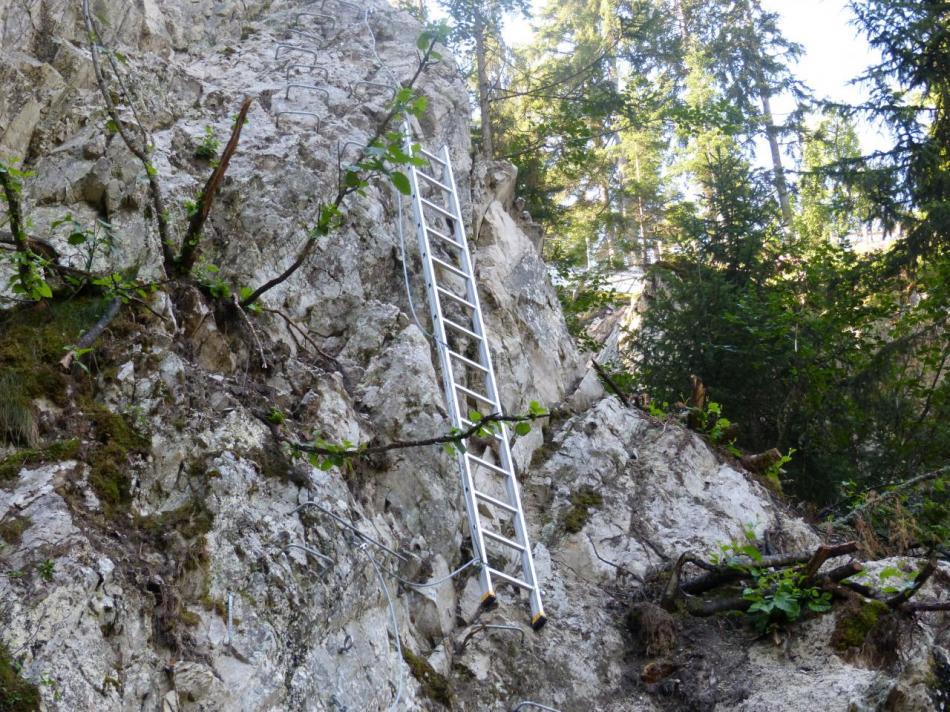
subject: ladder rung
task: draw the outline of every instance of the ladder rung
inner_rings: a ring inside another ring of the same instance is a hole
[[[464,333],[474,338],[479,339],[483,338],[473,331],[467,328],[462,326],[451,320],[443,317],[444,324],[462,333]]]
[[[506,546],[523,552],[526,548],[524,546],[518,543],[492,531],[480,527],[481,533],[486,537]]]
[[[417,170],[417,176],[438,187],[445,191],[450,193],[454,192],[450,186],[446,185],[440,181],[433,177],[421,171]]]
[[[497,577],[512,584],[528,590],[533,591],[536,587],[517,578],[496,569],[489,567],[485,567],[491,576]]]
[[[450,349],[447,349],[447,353],[451,356],[474,368],[476,368],[488,374],[488,368]]]
[[[496,406],[495,402],[484,395],[480,394],[457,383],[454,383],[455,388],[462,391],[470,396],[490,405]]]
[[[477,464],[496,471],[497,472],[506,476],[511,476],[511,473],[500,467],[484,460],[467,452],[466,456]]]
[[[476,306],[467,300],[461,297],[450,291],[438,286],[436,286],[437,291],[444,294],[453,300],[467,307],[472,309],[476,309]]]
[[[425,224],[425,230],[429,233],[433,234],[437,237],[446,242],[447,242],[458,249],[463,249],[463,245],[459,243],[453,239],[449,236]]]
[[[457,216],[451,212],[439,206],[424,198],[418,198],[422,204],[427,207],[440,213],[446,217],[454,221],[458,220]]]
[[[478,499],[500,509],[502,509],[512,514],[517,514],[518,510],[510,505],[504,502],[479,491],[473,490],[473,495]]]
[[[424,149],[420,149],[421,154],[428,159],[436,162],[444,166],[446,165],[445,161],[441,158],[430,153]]]
[[[431,258],[434,263],[448,270],[465,279],[469,279],[468,275],[460,269],[438,258],[433,256]]]

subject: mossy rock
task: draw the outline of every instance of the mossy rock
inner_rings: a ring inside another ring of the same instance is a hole
[[[11,656],[7,648],[0,643],[0,712],[35,712],[40,710],[40,694],[37,686],[21,677],[19,666]]]
[[[0,484],[11,481],[16,478],[22,468],[49,462],[58,462],[77,458],[80,448],[79,439],[71,439],[53,443],[43,448],[26,448],[15,452],[0,461]]]
[[[0,441],[15,445],[35,445],[35,428],[31,402],[38,398],[45,398],[60,406],[68,403],[70,379],[57,365],[67,346],[76,342],[81,335],[96,322],[106,308],[107,301],[100,298],[78,298],[69,300],[11,310],[0,314],[0,380]]]
[[[407,646],[403,645],[402,650],[403,659],[407,664],[412,674],[420,684],[421,692],[424,696],[436,702],[449,709],[453,709],[454,695],[448,680],[445,676],[439,673],[423,658],[412,652]]]
[[[111,515],[127,506],[131,499],[131,481],[128,475],[130,455],[146,455],[151,447],[149,439],[135,431],[122,415],[112,412],[106,406],[85,397],[80,403],[86,418],[93,423],[95,430],[95,440],[85,454],[85,459],[90,467],[90,484],[100,500],[107,515]]]
[[[188,539],[199,537],[211,531],[215,517],[203,501],[197,498],[193,498],[183,505],[175,509],[148,516],[140,516],[137,521],[139,527],[149,533],[159,535],[163,532],[172,530],[176,531]]]
[[[571,494],[570,499],[572,506],[564,518],[564,529],[570,533],[577,533],[581,531],[590,519],[592,507],[602,507],[604,498],[590,487],[583,487]]]
[[[14,515],[8,515],[0,521],[0,538],[8,544],[15,545],[21,543],[23,532],[31,526],[32,522],[30,518],[13,514]]]
[[[834,649],[840,652],[863,648],[869,636],[879,624],[882,618],[889,615],[891,611],[885,603],[873,599],[863,603],[849,606],[841,611],[838,616],[835,629],[831,638],[831,644]]]

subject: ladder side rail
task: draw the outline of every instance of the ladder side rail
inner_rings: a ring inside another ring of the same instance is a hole
[[[450,188],[451,209],[456,214],[455,227],[456,239],[462,244],[461,257],[463,268],[471,277],[467,285],[469,301],[475,305],[473,320],[475,332],[481,335],[480,349],[483,363],[488,370],[486,376],[487,395],[498,404],[499,414],[503,414],[488,342],[486,338],[480,301],[475,284],[474,269],[464,231],[458,194],[447,145],[442,147],[442,156],[445,163],[446,173],[443,179]],[[510,504],[518,510],[515,519],[516,540],[524,547],[521,553],[523,574],[533,587],[530,593],[530,601],[533,625],[544,625],[545,617],[535,568],[520,495],[520,488],[516,479],[514,465],[510,450],[507,425],[501,421],[501,452],[502,466],[508,473],[505,484]]]
[[[520,494],[520,487],[516,479],[514,464],[510,449],[508,430],[505,423],[501,423],[501,433],[502,437],[500,444],[501,457],[503,465],[508,472],[505,483],[508,500],[517,511],[514,516],[515,540],[524,547],[520,553],[523,576],[534,588],[529,593],[532,618],[532,625],[543,625],[545,618],[539,585],[528,535],[523,506]]]
[[[502,410],[489,348],[484,327],[481,304],[475,284],[474,266],[471,257],[465,232],[451,160],[447,146],[443,146],[441,151],[446,173],[442,178],[450,187],[450,210],[455,216],[453,227],[456,239],[461,246],[460,255],[463,271],[472,276],[466,286],[467,299],[474,305],[472,319],[475,333],[482,337],[479,346],[480,362],[488,370],[485,378],[487,394],[497,405],[500,415]]]
[[[440,304],[436,291],[435,269],[432,259],[415,166],[410,165],[409,175],[414,214],[428,295],[432,322],[441,367],[446,403],[453,427],[461,428],[461,416],[457,393],[455,389],[454,370],[450,357],[447,352],[448,344]],[[488,568],[487,552],[478,514],[473,477],[469,463],[461,448],[456,448],[456,458],[458,463],[474,553],[480,563],[479,576],[483,594],[483,602],[494,600],[494,590]],[[411,154],[412,146],[411,131],[407,122],[405,129],[407,153]],[[469,273],[468,284],[474,277]]]

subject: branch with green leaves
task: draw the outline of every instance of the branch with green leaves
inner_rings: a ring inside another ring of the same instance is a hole
[[[403,115],[421,117],[427,106],[427,98],[414,95],[413,88],[425,69],[441,57],[434,47],[444,39],[439,30],[427,30],[420,35],[417,45],[422,54],[416,70],[405,86],[396,91],[387,113],[379,123],[374,133],[355,161],[346,167],[342,166],[342,156],[338,157],[338,183],[336,196],[319,206],[315,223],[292,264],[280,274],[254,289],[242,290],[241,307],[246,308],[254,304],[262,295],[290,278],[307,260],[319,239],[328,236],[342,226],[344,201],[352,194],[364,195],[371,179],[381,176],[388,177],[402,195],[410,192],[409,178],[397,168],[408,165],[422,165],[422,161],[414,155],[419,149],[414,145],[411,152],[406,152],[402,132],[391,129],[394,120]]]
[[[52,298],[52,291],[44,276],[44,269],[48,261],[32,250],[26,231],[20,198],[21,192],[21,179],[29,175],[0,161],[0,186],[6,206],[14,250],[8,258],[14,263],[16,270],[11,280],[11,290],[33,301]]]
[[[157,175],[157,171],[151,161],[150,155],[154,148],[153,143],[137,113],[131,96],[123,80],[113,53],[106,49],[97,24],[93,17],[89,7],[89,0],[83,0],[82,7],[83,17],[89,40],[90,55],[97,84],[109,117],[109,128],[119,134],[126,146],[143,166],[147,177],[154,215],[157,223],[166,274],[173,274],[176,260],[173,248],[163,193]],[[104,52],[120,89],[119,96],[123,97],[133,113],[133,125],[139,135],[136,141],[121,118],[100,59],[100,52]]]
[[[537,401],[531,401],[528,413],[515,415],[483,414],[471,410],[467,415],[472,425],[466,429],[453,428],[446,434],[430,438],[406,441],[395,441],[380,445],[356,444],[348,440],[336,443],[319,436],[311,442],[300,442],[284,436],[279,430],[285,419],[279,411],[272,410],[268,413],[254,413],[258,418],[269,425],[275,436],[282,442],[288,445],[293,453],[307,456],[312,465],[326,471],[334,467],[346,467],[358,459],[397,450],[442,445],[451,454],[467,451],[465,443],[468,439],[492,437],[502,433],[502,423],[513,423],[515,433],[522,437],[531,431],[531,422],[559,414],[545,409]]]

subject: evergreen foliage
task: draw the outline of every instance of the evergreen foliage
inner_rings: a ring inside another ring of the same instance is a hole
[[[546,227],[545,255],[557,270],[558,291],[573,331],[591,349],[599,346],[583,333],[588,319],[618,305],[604,277],[618,269],[649,262],[657,290],[623,356],[630,373],[614,375],[664,403],[685,403],[696,375],[733,425],[739,446],[750,451],[796,451],[785,472],[785,490],[816,502],[834,501],[842,492],[900,482],[950,461],[950,330],[950,257],[946,248],[950,229],[950,24],[945,3],[878,0],[851,2],[856,24],[884,59],[864,76],[871,96],[865,106],[820,105],[794,71],[802,48],[782,35],[778,16],[763,9],[759,0],[565,0],[547,2],[535,13],[535,41],[512,53],[505,72],[497,74],[492,105],[496,152],[519,165],[519,187],[527,208]],[[862,116],[888,125],[895,138],[894,149],[863,156],[855,127]],[[899,237],[890,252],[860,253],[853,249],[854,238],[869,226]],[[795,100],[791,114],[774,115],[770,102],[779,95]],[[758,168],[757,145],[768,149],[768,168]]]

